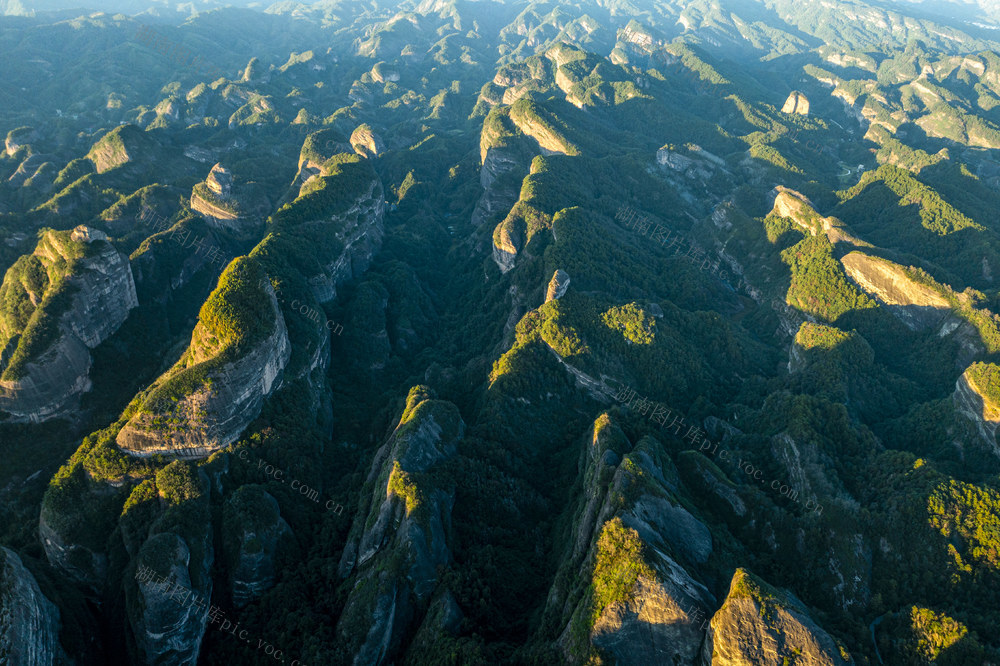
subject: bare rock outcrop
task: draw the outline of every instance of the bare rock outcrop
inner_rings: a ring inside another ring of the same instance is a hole
[[[789,188],[779,185],[772,190],[772,195],[774,199],[772,214],[790,219],[803,230],[814,236],[820,233],[825,233],[829,241],[833,244],[844,242],[859,247],[870,247],[872,245],[850,234],[842,221],[834,217],[824,217],[817,212],[812,202],[802,194]]]
[[[128,124],[117,127],[106,134],[91,147],[86,156],[94,165],[96,171],[100,174],[122,166],[139,158],[151,154],[149,150],[155,143],[144,131],[133,125]]]
[[[9,549],[0,547],[0,663],[22,666],[48,666],[69,662],[59,642],[60,616],[58,608],[43,595],[33,575],[24,566],[18,555]]]
[[[499,224],[494,231],[492,256],[502,273],[508,272],[514,265],[516,257],[523,247],[524,225],[521,219],[513,220],[509,217]]]
[[[772,587],[743,569],[738,569],[734,575],[725,602],[712,618],[702,651],[702,663],[707,666],[781,666],[792,662],[806,666],[839,666],[853,663],[848,652],[810,618],[806,609],[797,599]]]
[[[996,368],[991,364],[975,364],[969,368],[958,378],[952,397],[953,402],[957,411],[971,421],[984,444],[1000,458],[1000,447],[997,443],[996,434],[997,429],[1000,424],[1000,406],[988,396],[982,386],[983,368]]]
[[[5,152],[8,157],[12,157],[19,150],[23,147],[38,139],[39,135],[37,131],[30,127],[22,127],[9,131],[5,139]]]
[[[89,389],[90,351],[114,333],[138,304],[135,286],[128,258],[109,243],[100,231],[81,226],[70,232],[49,231],[40,240],[33,253],[22,258],[7,272],[0,293],[7,295],[6,303],[15,309],[0,312],[0,408],[14,420],[37,422],[68,415],[75,409],[81,395]]]
[[[560,582],[560,575],[550,590],[546,606],[547,612],[561,615],[565,628],[557,641],[569,663],[582,663],[595,647],[612,657],[617,664],[695,663],[711,608],[716,607],[712,594],[685,567],[704,563],[712,552],[712,537],[707,527],[672,499],[679,485],[677,472],[656,439],[647,436],[634,447],[606,413],[599,417],[585,439],[579,467],[584,480],[587,502],[577,513],[559,572],[592,571],[594,595],[578,593]],[[611,595],[605,585],[613,579],[617,591]]]
[[[781,110],[783,113],[804,115],[808,115],[809,109],[809,102],[805,95],[798,91],[792,91],[786,100]]]
[[[570,283],[570,277],[564,270],[557,269],[554,273],[548,284],[546,293],[545,302],[547,302],[561,298],[566,292]]]
[[[194,186],[190,200],[190,207],[204,218],[210,227],[225,229],[242,236],[246,236],[259,228],[262,218],[258,210],[261,206],[263,197],[254,195],[249,188],[235,187],[232,173],[219,162],[212,167],[205,181]]]
[[[311,276],[308,280],[314,296],[321,304],[336,298],[338,285],[362,275],[367,269],[372,258],[381,246],[384,233],[384,217],[386,206],[384,190],[381,180],[375,174],[365,188],[359,190],[349,206],[329,216],[324,222],[330,225],[333,237],[343,245],[343,250],[325,264],[321,273]]]
[[[368,158],[374,158],[386,151],[386,147],[380,136],[367,124],[363,124],[356,128],[352,133],[350,139],[350,144],[359,155]]]
[[[197,661],[208,618],[213,585],[210,573],[214,558],[213,534],[208,503],[209,480],[206,474],[188,463],[176,461],[156,473],[156,496],[145,500],[156,505],[156,511],[169,507],[149,528],[151,535],[146,539],[128,567],[124,585],[128,623],[134,637],[138,662],[168,666],[190,666]]]
[[[950,304],[946,298],[932,287],[919,283],[905,273],[903,267],[887,260],[854,251],[840,258],[848,276],[863,290],[885,305],[911,329],[916,330],[936,325],[951,313]]]

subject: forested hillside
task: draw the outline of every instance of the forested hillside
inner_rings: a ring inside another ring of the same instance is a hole
[[[0,664],[584,665],[980,665],[1000,663],[1000,158],[1000,17],[990,5],[901,2],[750,0],[511,2],[468,1],[215,3],[94,2],[95,12],[55,1],[0,0],[0,388]]]

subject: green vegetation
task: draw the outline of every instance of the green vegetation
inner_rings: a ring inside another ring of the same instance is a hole
[[[935,612],[931,609],[912,606],[910,610],[910,621],[916,643],[914,651],[923,660],[930,662],[935,661],[942,651],[958,642],[968,633],[968,629],[963,624],[944,614]]]
[[[197,470],[187,462],[176,460],[156,472],[155,482],[158,494],[170,505],[177,505],[200,497],[202,493],[201,485],[197,475]]]
[[[631,303],[624,306],[615,306],[600,315],[605,325],[614,330],[620,331],[627,340],[637,344],[650,344],[654,341],[656,320],[651,316],[636,303]]]
[[[815,324],[804,321],[795,337],[795,343],[807,350],[816,349],[831,351],[851,339],[851,334],[832,327]]]
[[[620,518],[615,517],[604,524],[597,542],[592,581],[592,608],[590,618],[591,627],[609,606],[618,603],[630,601],[635,593],[635,585],[640,577],[655,581],[656,574],[646,562],[643,553],[643,545],[636,530],[624,526]]]
[[[411,516],[421,508],[423,503],[422,494],[410,474],[402,469],[398,460],[394,460],[392,470],[389,477],[387,487],[387,495],[400,497],[405,500],[406,516]]]
[[[946,539],[955,543],[958,550],[955,555],[959,564],[964,559],[980,568],[995,571],[1000,568],[1000,492],[991,488],[984,488],[954,480],[944,484],[939,485],[928,499],[927,508],[930,524]]]
[[[240,202],[233,199],[224,199],[220,197],[212,190],[208,186],[204,181],[196,184],[192,190],[192,194],[213,206],[229,213],[237,216],[241,214]]]
[[[1000,367],[992,363],[977,362],[971,365],[966,371],[969,379],[980,393],[994,409],[1000,408]]]
[[[842,266],[833,256],[832,246],[824,234],[807,237],[781,253],[782,260],[789,265],[791,272],[791,282],[786,299],[788,304],[828,322],[834,322],[842,315],[848,312],[876,307],[876,303],[848,280]]]
[[[262,285],[265,274],[256,260],[246,257],[239,257],[229,264],[220,276],[218,284],[201,308],[199,315],[199,325],[193,334],[190,347],[180,361],[143,401],[141,411],[154,414],[172,412],[176,402],[206,386],[211,387],[213,374],[226,363],[238,358],[272,334],[276,326],[276,315]],[[180,427],[180,422],[160,419],[163,427]]]
[[[41,230],[39,243],[34,254],[21,257],[7,272],[0,290],[0,350],[4,349],[13,338],[17,337],[16,345],[0,378],[16,382],[24,376],[27,364],[45,352],[59,337],[60,319],[72,305],[77,287],[67,279],[80,269],[79,262],[96,250],[89,244],[70,241],[70,231]]]

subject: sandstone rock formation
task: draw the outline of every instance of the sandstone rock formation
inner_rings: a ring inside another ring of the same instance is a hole
[[[45,666],[68,663],[68,659],[59,643],[60,615],[58,608],[43,595],[34,577],[24,566],[18,555],[9,549],[0,547],[0,663],[21,666]]]
[[[500,212],[508,212],[518,199],[522,180],[529,171],[533,157],[537,152],[537,144],[525,135],[510,118],[510,107],[498,107],[492,111],[484,124],[480,137],[480,182],[483,192],[472,215],[472,223],[477,226]]]
[[[146,541],[135,562],[134,574],[125,580],[126,598],[134,611],[129,613],[128,618],[142,663],[169,666],[189,666],[196,662],[206,627],[212,588],[212,581],[208,574],[213,558],[210,523],[205,522],[196,541],[192,542],[171,531],[156,533]],[[145,571],[151,571],[154,578],[146,579]],[[204,553],[203,558],[195,557],[196,553]]]
[[[67,415],[73,411],[81,394],[89,390],[90,351],[114,333],[125,320],[130,310],[138,305],[134,282],[128,258],[109,243],[102,232],[81,225],[72,232],[49,231],[42,237],[33,253],[22,258],[7,272],[0,293],[6,295],[5,303],[14,309],[0,312],[0,408],[14,420],[38,422]]]
[[[381,181],[373,174],[366,187],[357,191],[349,206],[331,215],[325,222],[330,225],[332,236],[343,245],[343,250],[324,264],[321,273],[311,276],[309,282],[314,296],[322,304],[335,298],[339,285],[363,274],[369,266],[371,259],[381,246],[384,233],[383,223],[386,206],[384,190]]]
[[[841,260],[848,275],[859,287],[885,305],[910,328],[916,330],[935,325],[951,313],[949,301],[931,287],[920,283],[907,275],[903,267],[886,260],[855,251],[847,254]]]
[[[259,596],[273,585],[276,577],[276,555],[282,541],[291,536],[291,529],[281,516],[277,501],[260,486],[246,484],[226,499],[224,511],[225,537],[223,547],[228,564],[230,585],[234,605],[239,608]]]
[[[368,158],[374,158],[386,150],[385,145],[380,136],[374,132],[372,128],[366,123],[357,127],[352,133],[350,139],[350,144],[359,155]]]
[[[29,144],[39,138],[38,132],[30,127],[22,127],[9,131],[5,139],[5,152],[8,157],[12,157],[19,150],[24,146]]]
[[[524,98],[511,106],[510,119],[523,134],[535,140],[542,155],[562,154],[577,155],[579,151],[562,132],[553,119],[541,106]]]
[[[634,447],[606,413],[596,420],[584,443],[579,466],[585,484],[587,501],[574,518],[573,529],[560,569],[576,574],[581,568],[593,574],[594,596],[577,592],[557,582],[549,592],[546,611],[561,614],[565,627],[558,641],[568,662],[581,663],[594,647],[603,650],[619,664],[695,663],[714,597],[687,569],[705,562],[712,551],[712,538],[706,526],[671,499],[679,484],[677,472],[657,441],[647,436]],[[626,583],[625,589],[609,597],[605,584],[608,579]],[[620,577],[623,571],[631,572],[623,582]],[[599,598],[601,606],[592,607]]]
[[[401,79],[397,68],[384,62],[379,62],[374,65],[370,73],[373,80],[379,83],[392,82],[397,82]]]
[[[272,287],[254,260],[243,257],[234,261],[220,277],[218,286],[203,307],[188,349],[175,366],[157,380],[142,400],[134,414],[117,435],[117,446],[130,455],[146,457],[156,454],[186,457],[204,457],[234,441],[248,424],[259,414],[264,399],[279,386],[291,352],[284,320]],[[233,319],[220,322],[211,314],[216,304],[226,313],[225,300],[235,298],[247,306],[252,303],[257,310],[231,314]],[[226,339],[229,331],[257,330],[255,339]],[[250,293],[233,294],[244,289]]]
[[[417,386],[410,391],[404,411],[394,432],[377,453],[370,469],[352,531],[340,562],[339,572],[342,577],[355,576],[353,588],[337,626],[337,633],[353,650],[355,664],[387,664],[413,619],[426,611],[438,581],[438,571],[452,560],[448,539],[455,488],[434,480],[433,472],[456,453],[457,442],[463,436],[465,426],[456,408],[451,403],[435,400],[427,387]]]
[[[808,115],[809,109],[809,101],[803,93],[796,91],[792,91],[786,100],[781,110],[783,113],[804,115]]]
[[[132,161],[145,154],[154,141],[147,136],[145,132],[133,125],[122,125],[106,133],[99,141],[94,144],[86,156],[93,164],[99,174],[112,170]]]
[[[499,224],[494,231],[492,256],[503,274],[513,268],[516,257],[523,247],[524,226],[523,221],[519,218],[512,219],[509,217]]]
[[[190,207],[201,215],[211,227],[227,229],[239,235],[247,235],[260,226],[260,216],[254,212],[255,201],[261,197],[254,197],[251,191],[237,192],[231,172],[218,162],[212,168],[205,181],[194,186],[190,200]]]
[[[561,269],[557,269],[554,273],[548,284],[546,293],[545,302],[561,298],[566,292],[570,283],[570,276]]]
[[[812,620],[803,605],[793,597],[779,591],[743,569],[738,569],[732,579],[728,596],[719,611],[712,617],[702,652],[702,663],[713,666],[781,666],[792,662],[806,666],[837,666],[853,663],[847,651]]]
[[[1000,406],[994,400],[989,397],[977,378],[981,374],[976,370],[980,366],[990,367],[992,364],[977,364],[967,369],[958,379],[952,397],[956,410],[972,422],[984,444],[997,455],[1000,456],[1000,447],[997,443],[996,434],[997,429],[1000,424]]]

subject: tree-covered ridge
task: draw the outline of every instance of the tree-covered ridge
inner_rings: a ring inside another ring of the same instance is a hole
[[[912,205],[917,206],[922,226],[940,236],[944,236],[966,229],[982,231],[984,227],[965,216],[941,198],[937,192],[922,183],[906,171],[892,165],[883,165],[874,171],[866,172],[858,183],[851,188],[837,194],[843,202],[854,201],[856,197],[875,183],[882,184],[898,198],[898,206],[902,208]],[[855,206],[871,206],[872,202],[862,199]],[[896,228],[889,231],[897,233],[902,229]]]
[[[786,299],[788,303],[827,322],[834,322],[845,313],[876,307],[876,303],[849,281],[841,264],[833,257],[833,248],[825,234],[807,237],[782,252],[782,258],[789,266],[791,273],[791,282]]]
[[[67,279],[77,271],[81,260],[98,252],[90,243],[71,240],[71,231],[59,231],[44,229],[39,232],[39,242],[32,254],[22,256],[7,271],[0,289],[0,351],[3,359],[1,379],[15,382],[24,375],[27,363],[43,354],[58,339],[60,319],[71,305],[76,287]]]
[[[227,363],[233,362],[274,334],[277,326],[277,316],[266,285],[264,272],[256,261],[248,257],[237,257],[223,272],[216,287],[203,304],[198,315],[198,323],[192,335],[189,347],[181,358],[147,394],[136,399],[140,412],[156,415],[153,425],[169,429],[184,429],[184,420],[171,415],[178,401],[205,387],[211,387],[215,374]]]
[[[218,284],[199,311],[199,322],[212,340],[212,345],[221,353],[237,355],[260,342],[273,332],[276,324],[276,314],[268,298],[268,292],[261,284],[265,274],[257,261],[247,257],[237,257],[220,275]]]

